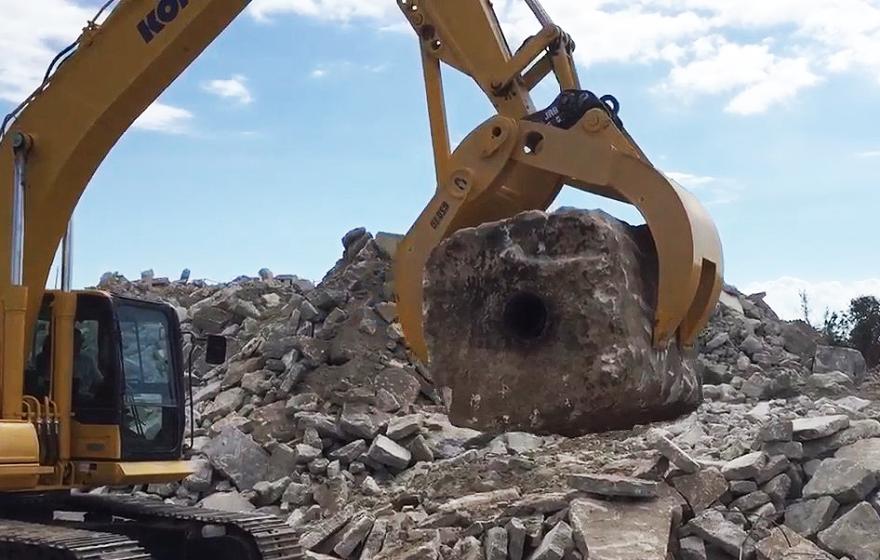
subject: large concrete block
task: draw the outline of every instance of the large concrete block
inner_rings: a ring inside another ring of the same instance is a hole
[[[549,214],[535,211],[458,232],[435,249],[427,265],[425,280],[425,323],[431,369],[436,382],[451,395],[450,416],[454,424],[498,433],[515,430],[574,436],[672,418],[694,410],[701,401],[701,385],[690,351],[682,352],[674,341],[659,351],[652,346],[652,327],[656,297],[657,265],[651,236],[645,227],[632,227],[600,211],[568,211]]]

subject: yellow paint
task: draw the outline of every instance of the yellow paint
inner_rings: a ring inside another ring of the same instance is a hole
[[[123,485],[172,482],[181,480],[194,472],[191,464],[187,461],[160,461],[128,462],[74,461],[74,471],[77,484],[84,486],[115,485]]]
[[[72,425],[72,447],[71,454],[74,459],[91,459],[112,460],[121,458],[121,439],[119,427],[114,425],[92,425],[82,424],[73,420]]]
[[[73,372],[73,335],[77,298],[77,293],[67,293],[59,291],[53,291],[53,335],[52,397],[57,407],[58,415],[61,420],[59,439],[59,461],[63,463],[69,460],[71,456],[71,423]]]
[[[25,362],[27,331],[25,322],[29,288],[8,286],[0,292],[0,304],[2,336],[0,340],[2,356],[0,375],[0,415],[7,420],[18,420],[22,418],[23,376]],[[7,243],[5,259],[9,260],[9,247]],[[7,266],[6,276],[1,281],[8,282],[9,274]],[[0,260],[4,253],[0,248]],[[0,207],[11,208],[9,204]]]

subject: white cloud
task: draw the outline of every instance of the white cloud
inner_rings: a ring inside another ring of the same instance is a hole
[[[547,11],[579,44],[574,57],[584,66],[606,63],[657,64],[669,70],[659,89],[664,95],[689,96],[708,95],[723,96],[724,110],[737,115],[759,114],[795,98],[799,93],[834,74],[848,70],[869,75],[880,84],[880,2],[874,0],[638,0],[544,0]],[[381,29],[406,29],[398,9],[390,0],[254,0],[250,13],[261,21],[286,12],[327,21],[365,20]],[[539,29],[536,21],[522,0],[497,0],[493,3],[514,48]]]
[[[765,300],[779,316],[785,319],[802,319],[800,292],[806,291],[811,309],[810,319],[815,323],[822,320],[825,310],[840,311],[848,309],[850,300],[856,297],[867,295],[880,296],[880,277],[856,281],[822,281],[814,282],[792,277],[784,277],[774,280],[753,282],[739,289],[746,293],[767,292]]]
[[[203,90],[222,98],[233,100],[241,104],[249,104],[253,102],[253,96],[247,85],[247,78],[239,73],[227,79],[214,79],[202,85]]]
[[[251,15],[259,21],[266,21],[277,15],[286,14],[291,14],[311,17],[323,20],[346,22],[356,19],[366,19],[382,21],[390,20],[394,14],[402,18],[400,10],[393,0],[253,0],[249,8]]]
[[[322,79],[332,75],[335,76],[356,73],[365,73],[376,74],[385,72],[389,67],[387,63],[375,64],[356,64],[350,61],[342,60],[336,61],[324,62],[317,65],[314,69],[309,72],[309,76],[313,79]]]
[[[772,44],[769,40],[758,44],[743,44],[733,43],[721,36],[715,35],[698,39],[689,49],[690,56],[687,63],[674,65],[661,89],[668,93],[685,92],[692,94],[734,94],[724,109],[728,112],[743,115],[762,113],[774,105],[791,99],[802,89],[816,84],[821,79],[811,71],[809,61],[804,57],[782,57],[771,52]]]
[[[702,176],[684,172],[669,171],[669,172],[664,173],[669,177],[683,186],[689,189],[695,189],[717,182],[717,178],[709,176]]]
[[[184,134],[190,132],[190,126],[194,116],[191,112],[185,109],[165,104],[157,101],[147,108],[141,116],[134,122],[133,127],[141,130],[165,133],[170,134]]]
[[[663,171],[665,175],[691,192],[704,204],[708,206],[715,206],[734,202],[739,199],[742,186],[734,180],[710,176],[698,175],[686,172],[676,171]]]
[[[0,20],[0,70],[0,100],[18,104],[40,84],[47,66],[58,51],[76,39],[87,20],[95,15],[93,8],[86,8],[68,0],[29,0],[17,2],[3,2],[3,16]]]
[[[876,158],[880,157],[880,150],[867,150],[859,152],[854,155],[859,158]]]

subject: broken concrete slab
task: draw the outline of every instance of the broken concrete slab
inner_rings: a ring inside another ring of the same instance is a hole
[[[861,501],[877,487],[877,477],[873,472],[856,462],[845,458],[834,458],[823,461],[808,483],[804,486],[803,493],[804,498],[817,498],[823,496],[831,496],[840,503],[844,504]]]
[[[833,415],[829,416],[824,416],[805,418],[799,418],[793,421],[793,434],[795,439],[802,441],[813,440],[830,436],[849,427],[850,421],[848,416],[844,415]]]
[[[719,511],[710,509],[703,512],[688,523],[686,527],[693,533],[703,539],[706,543],[717,547],[726,553],[738,558],[743,551],[748,541],[748,535],[740,526],[726,519]]]
[[[773,529],[768,536],[757,543],[756,550],[758,560],[835,560],[835,558],[819,548],[815,544],[799,535],[786,527],[778,527]]]
[[[651,481],[613,475],[591,474],[574,474],[567,479],[570,487],[589,493],[610,497],[623,497],[647,499],[654,499],[657,495],[658,483]]]
[[[766,466],[768,457],[764,452],[754,452],[734,459],[725,464],[721,469],[721,473],[729,480],[740,480],[753,479],[759,475],[762,469]]]
[[[877,560],[880,556],[880,517],[871,505],[866,502],[861,502],[839,518],[829,527],[818,534],[818,539],[821,544],[838,555],[847,555],[856,560]]]
[[[784,521],[787,526],[806,537],[810,537],[829,526],[840,506],[838,502],[828,495],[819,498],[793,503],[786,508]]]
[[[694,513],[700,513],[718,500],[729,488],[728,481],[717,468],[708,468],[694,474],[676,477],[671,480],[672,484],[687,501]],[[752,483],[755,487],[752,491],[757,490],[757,486]]]
[[[250,437],[234,427],[227,427],[213,440],[205,447],[205,452],[214,468],[233,481],[239,490],[250,490],[256,483],[266,479],[269,463],[268,454]]]
[[[880,477],[880,438],[873,438],[861,440],[841,448],[835,453],[835,457],[847,459],[854,461],[875,474]]]
[[[661,483],[658,489],[658,499],[651,501],[608,501],[590,498],[575,499],[571,502],[569,517],[574,533],[575,542],[584,558],[624,560],[665,560],[672,552],[670,545],[670,535],[680,521],[684,502],[671,487]]]
[[[697,473],[701,467],[699,463],[690,456],[670,439],[666,435],[662,430],[652,429],[647,433],[648,442],[674,465],[683,471],[690,474]]]

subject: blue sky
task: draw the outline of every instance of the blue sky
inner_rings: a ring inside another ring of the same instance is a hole
[[[433,167],[417,42],[390,0],[256,0],[160,99],[112,151],[87,190],[76,213],[76,284],[92,284],[107,269],[136,278],[143,268],[174,277],[186,266],[197,276],[221,281],[265,267],[318,280],[341,253],[340,237],[349,229],[363,225],[371,231],[405,232],[433,192]],[[547,0],[547,11],[576,38],[582,85],[598,93],[613,93],[621,100],[624,123],[655,164],[695,192],[715,218],[724,244],[727,281],[747,291],[768,290],[770,302],[788,317],[796,313],[797,291],[807,289],[819,319],[823,307],[839,308],[859,293],[880,293],[875,234],[880,204],[880,2],[863,0],[791,0],[730,2],[722,0]],[[0,0],[7,16],[0,25],[0,110],[7,109],[33,86],[55,49],[74,37],[98,2],[82,0]],[[474,84],[446,73],[453,140],[459,139],[491,114],[491,107]],[[495,2],[513,44],[537,29],[520,0]],[[566,192],[558,204],[604,208],[631,220],[632,210],[575,192]],[[541,87],[536,97],[541,104],[555,96],[551,87]]]

